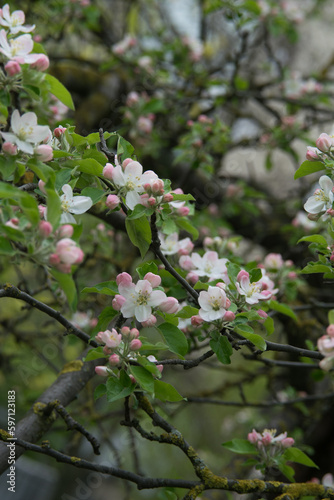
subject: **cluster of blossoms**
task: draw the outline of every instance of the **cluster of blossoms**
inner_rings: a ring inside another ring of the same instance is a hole
[[[324,175],[320,177],[319,182],[320,188],[317,188],[312,196],[308,199],[304,205],[304,209],[309,213],[309,218],[317,220],[321,216],[322,220],[325,220],[330,217],[334,217],[333,203],[334,199],[333,188],[333,182],[330,177]]]
[[[82,196],[78,195],[74,196],[72,188],[69,184],[64,184],[61,189],[64,194],[60,196],[60,199],[62,212],[60,220],[61,224],[76,224],[76,220],[71,214],[77,215],[82,214],[86,212],[92,207],[93,203],[91,198],[86,196]],[[45,183],[40,180],[38,184],[41,191],[46,195],[45,187]],[[47,209],[44,207],[42,207],[43,215],[46,219],[47,215]]]
[[[301,4],[295,0],[281,0],[278,2],[271,2],[267,0],[257,0],[258,5],[261,10],[261,16],[264,17],[269,17],[267,16],[275,17],[281,14],[286,18],[292,22],[298,24],[304,20],[307,13],[310,12],[314,5],[314,0],[306,0]]]
[[[14,11],[11,15],[8,3],[0,10],[0,26],[4,27],[0,31],[0,51],[4,58],[5,68],[6,73],[10,76],[14,76],[20,73],[22,64],[29,64],[31,68],[43,71],[47,69],[49,65],[49,58],[44,54],[30,53],[33,51],[34,43],[32,37],[29,33],[35,29],[35,26],[24,26],[25,19],[25,15],[23,11]],[[15,37],[20,32],[25,34]]]
[[[179,304],[176,298],[168,297],[162,290],[153,290],[161,285],[161,277],[150,272],[145,275],[143,280],[139,280],[136,284],[132,282],[132,278],[128,273],[124,272],[117,276],[116,281],[118,286],[119,294],[114,297],[112,304],[115,310],[120,311],[125,318],[135,317],[144,326],[151,326],[155,324],[157,320],[152,313],[152,309],[158,307],[163,312],[173,314],[179,310]]]
[[[127,34],[121,41],[117,43],[112,46],[112,51],[115,55],[120,56],[124,55],[129,49],[135,47],[137,44],[137,39],[131,35]]]
[[[259,450],[270,447],[274,454],[276,454],[282,450],[282,448],[288,448],[294,445],[294,439],[290,437],[287,437],[287,432],[280,434],[276,437],[276,429],[265,429],[261,434],[253,429],[252,433],[249,433],[247,438],[249,442],[257,446]]]
[[[122,162],[122,166],[118,163],[116,158],[115,166],[110,163],[106,164],[103,170],[104,177],[112,182],[117,194],[108,195],[106,202],[108,209],[115,209],[120,203],[121,197],[125,198],[125,202],[128,208],[132,210],[139,204],[149,208],[159,208],[160,204],[165,203],[169,203],[177,215],[188,215],[189,209],[183,201],[173,201],[173,193],[178,194],[183,194],[182,189],[177,189],[172,193],[165,193],[164,184],[163,180],[159,179],[156,173],[150,170],[143,173],[143,166],[137,161],[127,158]]]
[[[291,99],[296,99],[301,98],[306,95],[315,94],[320,94],[323,90],[323,86],[313,78],[309,78],[308,80],[304,80],[299,73],[295,72],[290,76],[292,78],[285,80],[283,89],[286,96]]]
[[[317,347],[320,352],[325,358],[320,361],[319,365],[323,370],[328,371],[332,369],[334,365],[334,324],[330,324],[326,330],[327,335],[320,337],[317,342]]]
[[[194,246],[192,242],[189,237],[179,240],[179,233],[173,233],[166,236],[159,232],[159,237],[161,244],[160,249],[164,255],[173,255],[178,254],[179,256],[183,255],[187,255],[193,250]]]
[[[143,137],[148,138],[152,131],[155,118],[155,114],[145,112],[145,108],[149,102],[150,98],[146,92],[143,92],[140,94],[135,91],[131,91],[128,95],[126,99],[126,109],[124,117],[131,125],[130,130],[130,136],[132,139],[136,139],[138,135]]]
[[[112,368],[123,365],[124,367],[130,360],[136,360],[139,349],[142,347],[142,343],[139,337],[139,331],[136,327],[131,329],[125,325],[121,329],[119,334],[115,328],[111,330],[101,331],[96,336],[96,340],[104,345],[103,350],[104,354],[108,357],[108,366],[99,366],[95,367],[95,372],[101,376],[105,376],[114,375]],[[156,358],[151,355],[146,358],[152,363],[156,363]],[[161,373],[163,369],[163,365],[157,365],[157,368]],[[130,375],[132,382],[136,382],[132,375]]]

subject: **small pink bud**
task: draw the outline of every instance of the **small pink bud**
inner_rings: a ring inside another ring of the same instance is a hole
[[[39,231],[42,237],[47,238],[52,233],[53,229],[52,224],[49,222],[42,220],[39,223]]]
[[[189,283],[193,285],[199,280],[199,278],[198,274],[193,271],[191,271],[187,274],[186,278]]]
[[[161,278],[160,276],[153,273],[149,272],[144,277],[145,280],[149,281],[153,288],[160,286],[161,282]]]
[[[58,254],[54,253],[49,255],[49,261],[50,265],[54,266],[60,263],[60,258]]]
[[[150,327],[155,325],[157,321],[157,319],[152,313],[149,318],[145,321],[141,322],[142,326],[145,327]]]
[[[56,138],[60,139],[60,138],[66,130],[67,129],[61,126],[60,126],[56,128],[55,128],[53,133]]]
[[[181,256],[179,260],[179,264],[181,268],[186,270],[189,271],[193,269],[195,267],[193,262],[190,256],[188,255],[184,255],[186,256]]]
[[[320,152],[316,149],[318,148],[310,147],[311,146],[307,147],[306,159],[309,161],[318,161],[320,158],[318,154]]]
[[[104,376],[104,377],[109,375],[107,367],[103,366],[96,366],[95,369],[95,373],[100,376]]]
[[[126,301],[125,297],[124,297],[121,295],[116,295],[114,299],[112,300],[112,304],[113,308],[117,311],[120,311],[123,305]]]
[[[126,158],[122,163],[122,167],[124,171],[128,165],[132,162],[135,161],[130,158]]]
[[[325,212],[332,217],[334,216],[334,209],[332,208],[329,209]]]
[[[127,285],[131,283],[132,283],[132,278],[128,273],[124,272],[122,273],[120,273],[116,278],[116,282],[119,287],[120,284],[124,285]]]
[[[2,151],[7,154],[13,156],[17,154],[17,146],[14,144],[10,142],[4,142],[2,146]]]
[[[235,314],[231,311],[226,311],[226,312],[223,317],[223,321],[233,321],[235,318]]]
[[[334,324],[330,324],[327,328],[326,331],[327,335],[332,336],[330,337],[334,337]]]
[[[130,332],[130,328],[127,326],[125,326],[121,328],[121,334],[126,337],[129,336]]]
[[[161,179],[157,179],[152,182],[151,190],[152,188],[152,193],[155,195],[163,195],[164,191],[164,184],[162,180]]]
[[[179,311],[179,304],[177,299],[173,297],[168,297],[167,300],[166,300],[159,305],[159,308],[160,310],[169,314],[173,314]]]
[[[104,168],[103,171],[103,175],[106,179],[113,180],[113,176],[114,168],[115,168],[112,164],[108,163],[107,163]]]
[[[104,354],[109,355],[111,355],[113,351],[112,348],[109,347],[105,345],[103,348],[103,350]]]
[[[288,276],[289,279],[296,279],[298,276],[296,272],[292,271],[290,272],[289,272],[287,276]]]
[[[40,180],[39,179],[38,186],[40,190],[43,194],[47,194],[45,189],[45,185],[46,183],[44,181]],[[45,210],[45,207],[44,208]]]
[[[247,438],[249,442],[256,445],[260,438],[261,440],[261,435],[253,429],[253,431],[252,432],[248,434]]]
[[[129,377],[132,383],[135,384],[136,384],[136,380],[134,376],[131,374],[130,373]]]
[[[184,206],[177,209],[177,214],[180,216],[187,216],[189,214],[190,210],[188,207]]]
[[[157,201],[154,197],[149,197],[147,201],[147,204],[151,207],[155,206]]]
[[[69,224],[64,224],[66,225],[62,225],[58,230],[58,234],[60,238],[71,238],[73,234],[74,230],[73,226]]]
[[[5,65],[5,69],[8,75],[10,76],[14,76],[20,73],[21,72],[21,68],[20,64],[16,61],[10,61]]]
[[[249,278],[249,273],[247,271],[243,270],[242,270],[238,273],[237,277],[237,281],[240,281],[241,279],[241,278],[245,277]]]
[[[261,318],[266,319],[268,316],[268,314],[264,311],[262,309],[258,309],[260,310],[257,310],[257,312]]]
[[[328,134],[324,133],[322,133],[319,137],[316,142],[316,145],[319,150],[323,152],[328,152],[331,148],[333,144],[333,140]]]
[[[120,361],[120,357],[116,354],[115,353],[113,354],[109,357],[109,362],[111,366],[115,366],[119,365]]]
[[[135,339],[139,337],[140,333],[138,329],[136,328],[132,328],[130,331],[130,335],[128,336],[132,339]]]
[[[113,195],[111,194],[107,196],[106,202],[106,206],[111,210],[112,210],[119,206],[121,200],[120,199],[117,195]]]
[[[52,160],[53,156],[53,150],[51,146],[46,144],[44,144],[37,146],[34,150],[34,151],[40,161],[45,162]]]
[[[133,339],[130,343],[130,349],[134,351],[136,351],[140,349],[142,345],[142,343],[139,339],[135,338],[137,339]]]
[[[43,218],[45,213],[46,207],[42,205],[38,205],[39,214],[41,218]]]
[[[196,326],[194,327],[201,326],[203,324],[204,320],[198,315],[195,315],[191,317],[191,322],[192,326]]]
[[[169,202],[173,201],[174,198],[172,194],[170,193],[168,193],[164,195],[163,198],[163,202],[169,203]]]
[[[293,446],[295,442],[293,438],[289,437],[284,438],[281,442],[282,446],[285,448],[287,448]]]
[[[33,63],[32,63],[30,67],[36,69],[40,71],[45,71],[49,66],[49,59],[45,54],[41,54],[39,55],[40,57]]]

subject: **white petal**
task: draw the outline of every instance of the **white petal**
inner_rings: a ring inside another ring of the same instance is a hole
[[[67,199],[70,200],[73,198],[73,192],[72,187],[68,184],[66,184],[62,186],[62,190]],[[62,195],[61,200],[63,197]]]
[[[76,220],[75,219],[71,214],[67,212],[63,212],[61,215],[60,222],[62,224],[77,224]]]
[[[152,311],[150,306],[146,305],[140,305],[135,308],[135,316],[138,321],[141,322],[148,320],[150,316]]]
[[[140,204],[141,200],[140,196],[137,192],[133,191],[129,191],[126,195],[126,204],[132,211],[136,205],[139,204]]]
[[[318,200],[316,196],[311,196],[306,202],[304,205],[304,209],[308,212],[312,214],[317,214],[322,211],[325,210],[325,204],[323,200]]]
[[[84,213],[90,209],[93,204],[92,200],[90,197],[82,196],[74,196],[72,200],[69,210],[72,213],[76,214],[80,214]]]
[[[327,176],[323,175],[325,176],[321,176],[319,180],[319,184],[323,190],[326,195],[328,196],[328,193],[332,190],[333,184],[332,180]]]
[[[152,292],[148,301],[148,304],[153,307],[158,306],[167,299],[167,297],[165,293],[159,290],[156,290]]]

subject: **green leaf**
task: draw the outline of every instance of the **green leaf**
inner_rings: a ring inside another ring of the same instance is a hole
[[[291,482],[295,482],[295,481],[294,477],[295,473],[294,469],[286,464],[282,463],[278,463],[278,468],[285,477]]]
[[[154,383],[154,393],[156,398],[161,400],[162,401],[168,401],[175,402],[180,401],[184,399],[172,385],[168,383],[159,380],[155,380]]]
[[[195,315],[197,315],[199,310],[197,308],[190,306],[186,306],[184,307],[175,315],[179,318],[185,319],[190,318]]]
[[[100,137],[99,132],[89,134],[86,138],[86,142],[87,141],[89,145],[93,145],[99,143],[100,141]],[[104,139],[106,140],[110,138],[115,133],[105,132],[103,134]],[[107,161],[105,157],[105,159],[105,164]]]
[[[15,229],[11,227],[4,224],[3,223],[0,227],[1,232],[10,240],[24,242],[25,240],[25,235],[23,231],[19,229]]]
[[[71,311],[73,312],[76,310],[78,298],[77,300],[77,292],[75,283],[71,275],[63,273],[55,269],[51,269],[50,272],[64,292],[67,298]]]
[[[310,242],[317,243],[326,247],[327,247],[328,244],[326,239],[321,235],[311,235],[309,236],[305,236],[300,239],[299,239],[297,243],[304,242]]]
[[[55,176],[55,171],[49,166],[35,159],[30,159],[27,163],[27,167],[35,173],[42,181],[46,182],[48,181],[51,176],[54,182]]]
[[[147,370],[141,366],[133,366],[129,366],[130,371],[136,380],[137,383],[146,391],[152,393],[154,392],[154,379],[151,373]]]
[[[281,313],[293,319],[297,322],[298,322],[298,319],[296,315],[293,311],[289,306],[285,304],[279,303],[277,301],[271,300],[268,304],[270,308],[271,309]]]
[[[103,169],[103,167],[99,162],[92,158],[88,158],[90,159],[85,159],[79,160],[76,162],[78,166],[78,170],[84,173],[85,173],[98,176],[102,175]]]
[[[52,225],[54,229],[59,225],[61,214],[62,213],[61,206],[61,202],[60,198],[58,194],[53,187],[51,182],[49,180],[45,186],[45,190],[47,194],[47,219]]]
[[[91,187],[86,187],[81,191],[81,195],[84,196],[90,197],[92,199],[93,203],[94,204],[98,202],[105,196],[105,192],[102,190],[97,188]]]
[[[158,269],[157,265],[153,262],[147,262],[137,268],[136,267],[136,272],[137,272],[140,279],[142,280],[146,274],[150,272],[154,274],[158,275]]]
[[[89,361],[101,358],[106,358],[106,356],[104,352],[103,351],[103,347],[101,346],[98,347],[93,349],[89,350],[83,361]]]
[[[2,236],[0,236],[0,254],[5,255],[9,255],[7,256],[13,255],[17,252],[16,251],[12,246],[9,240],[6,238]]]
[[[105,331],[110,322],[113,318],[119,314],[119,311],[117,311],[111,306],[107,306],[107,307],[103,309],[98,318],[98,322],[95,328],[94,329],[94,334],[97,332],[101,331]]]
[[[331,309],[328,313],[328,320],[329,324],[334,324],[334,309]]]
[[[142,205],[136,205],[133,211],[130,211],[127,215],[127,220],[135,220],[144,216],[146,216],[146,217],[151,215],[154,213],[154,209],[151,209]]]
[[[321,273],[325,273],[332,272],[330,265],[320,264],[312,262],[309,262],[306,267],[302,269],[301,273],[306,274]]]
[[[12,199],[14,203],[18,203],[21,208],[28,219],[34,226],[37,225],[40,220],[40,217],[37,203],[34,197],[27,193],[8,183],[0,182],[0,198],[8,199]]]
[[[318,161],[312,162],[314,161],[305,160],[301,165],[295,173],[294,178],[295,179],[297,179],[315,172],[320,171],[325,169],[325,165],[322,162]]]
[[[249,274],[250,274],[250,282],[256,282],[260,280],[262,276],[262,274],[261,269],[252,269]]]
[[[291,447],[286,449],[283,455],[284,458],[288,461],[294,462],[310,467],[314,467],[319,469],[319,468],[304,452],[299,449],[294,447]]]
[[[127,141],[123,138],[124,137],[119,136],[117,146],[117,156],[118,158],[122,158],[119,160],[123,162],[126,158],[131,158],[134,151],[134,147]]]
[[[148,351],[161,350],[168,350],[168,345],[162,342],[158,342],[154,344],[144,341],[142,341],[142,347],[140,348],[140,352],[148,350]]]
[[[74,110],[75,109],[73,101],[70,93],[69,92],[58,79],[53,76],[49,74],[45,74],[45,81],[47,81],[49,85],[50,92],[56,96],[60,101],[72,110]]]
[[[211,348],[215,353],[217,357],[222,364],[230,364],[231,362],[230,357],[233,353],[233,350],[231,345],[227,338],[224,336],[219,336],[218,340],[214,339],[213,338],[210,342],[210,346]]]
[[[80,292],[83,293],[98,293],[112,296],[119,293],[117,283],[114,281],[109,281],[105,282],[102,282],[93,286],[94,287],[86,287]]]
[[[104,167],[106,165],[107,161],[107,159],[105,155],[99,151],[95,149],[89,148],[90,149],[86,149],[83,154],[83,159],[94,159]]]
[[[274,331],[274,323],[273,318],[272,318],[268,316],[263,323],[264,327],[266,328],[267,334],[267,335],[271,335]]]
[[[159,325],[158,329],[163,336],[167,344],[170,351],[175,353],[182,357],[188,352],[188,343],[186,338],[184,334],[181,330],[171,323],[166,322]]]
[[[197,240],[199,233],[198,231],[186,218],[182,217],[177,217],[175,221],[178,227],[183,230],[187,232],[192,236],[194,240]]]
[[[96,400],[101,397],[105,395],[107,390],[106,385],[107,384],[101,384],[97,386],[94,391],[94,396],[95,400]]]
[[[249,442],[248,440],[235,438],[230,441],[224,443],[221,445],[233,452],[241,454],[258,454],[258,450],[255,445]]]
[[[266,350],[266,343],[264,339],[259,335],[255,334],[253,328],[246,324],[242,324],[234,328],[236,332],[252,342],[255,346],[264,351]]]
[[[190,194],[176,194],[172,192],[171,193],[173,196],[173,201],[195,201],[195,198]]]
[[[115,377],[109,377],[106,383],[107,397],[107,401],[110,403],[115,401],[119,399],[122,399],[128,396],[133,392],[135,388],[135,384],[129,384],[127,379],[121,381],[121,380]]]
[[[135,246],[139,248],[142,257],[143,259],[149,249],[152,239],[152,235],[150,225],[148,219],[144,216],[140,218],[135,220],[129,220],[126,217],[125,223],[127,232],[129,237],[131,241]]]

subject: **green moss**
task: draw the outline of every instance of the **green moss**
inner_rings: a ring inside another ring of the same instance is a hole
[[[65,364],[59,375],[64,374],[70,372],[80,371],[82,369],[83,365],[83,361],[79,360],[74,360],[70,362],[66,364]]]
[[[77,457],[72,456],[71,459],[71,461],[74,465],[74,463],[78,463],[81,462],[81,459]]]
[[[4,441],[12,439],[11,433],[10,435],[7,431],[6,431],[2,429],[0,429],[0,438],[3,442]]]

